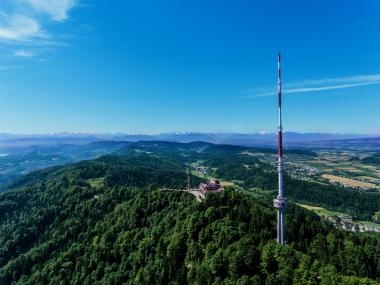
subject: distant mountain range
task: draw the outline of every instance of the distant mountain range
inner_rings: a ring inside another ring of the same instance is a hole
[[[262,147],[275,147],[277,143],[277,134],[273,132],[267,133],[212,133],[190,132],[184,133],[174,132],[172,133],[165,133],[154,135],[131,135],[122,133],[108,134],[63,133],[36,135],[20,135],[4,133],[0,133],[0,147],[42,145],[71,144],[83,144],[98,141],[146,141],[150,140],[184,142],[201,141],[219,144],[227,144]],[[320,133],[310,133],[284,132],[284,146],[293,148],[298,147],[323,147],[350,147],[380,148],[380,136],[361,134]]]

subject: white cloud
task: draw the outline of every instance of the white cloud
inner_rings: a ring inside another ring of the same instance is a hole
[[[327,78],[319,80],[309,80],[298,82],[287,84],[286,83],[286,87],[293,87],[309,85],[313,86],[315,85],[336,84],[340,84],[351,83],[355,82],[358,83],[362,82],[364,83],[369,82],[380,81],[380,74],[374,74],[372,75],[363,75],[346,77],[334,78]]]
[[[39,12],[45,13],[49,15],[53,20],[58,21],[63,21],[67,19],[69,10],[75,6],[76,2],[76,0],[23,0],[28,4],[34,9]]]
[[[2,50],[8,50],[8,54],[18,57],[27,58],[35,57],[42,54],[52,52],[51,46],[65,46],[65,34],[54,35],[53,29],[61,22],[68,19],[70,10],[79,3],[80,0],[0,0],[0,42]],[[54,24],[51,22],[60,22]]]
[[[31,18],[18,14],[11,15],[9,16],[4,13],[0,13],[0,39],[3,39],[13,41],[20,41],[41,35],[40,27],[37,21]]]
[[[284,94],[301,93],[312,92],[325,91],[339,89],[351,88],[361,86],[365,86],[369,85],[380,84],[380,74],[375,74],[371,75],[363,75],[347,77],[335,78],[330,78],[318,80],[307,80],[305,81],[292,83],[284,85],[282,93]],[[267,93],[256,94],[248,96],[250,98],[256,98],[261,97],[274,96],[278,94],[275,92],[269,92]]]
[[[0,71],[15,69],[19,69],[20,67],[21,66],[9,65],[0,65]]]
[[[18,50],[14,52],[15,56],[20,57],[26,58],[30,58],[34,56],[34,53],[28,50],[20,49],[22,50]]]

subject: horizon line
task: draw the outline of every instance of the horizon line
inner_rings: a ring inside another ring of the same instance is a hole
[[[171,135],[201,134],[205,135],[208,134],[221,135],[226,134],[249,135],[261,135],[278,134],[275,130],[271,131],[254,131],[250,132],[228,131],[172,131],[153,133],[131,133],[119,131],[115,132],[87,132],[83,131],[73,132],[69,131],[53,132],[30,133],[8,132],[0,132],[0,136],[61,136],[65,135],[72,136],[98,135],[99,136],[121,135],[128,136],[148,136]],[[348,132],[316,131],[304,131],[288,130],[283,133],[309,134],[337,135],[371,136],[372,137],[380,136],[380,132],[367,133],[355,132]]]

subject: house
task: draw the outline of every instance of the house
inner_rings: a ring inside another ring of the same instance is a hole
[[[208,192],[213,192],[217,193],[225,191],[224,190],[221,186],[220,182],[217,180],[211,180],[207,183],[201,183],[199,186],[199,191],[203,193]]]

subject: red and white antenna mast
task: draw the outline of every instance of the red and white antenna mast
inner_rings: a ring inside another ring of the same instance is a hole
[[[279,186],[277,198],[273,200],[274,204],[274,207],[278,209],[277,214],[277,242],[280,244],[284,244],[285,240],[285,217],[284,213],[287,205],[287,201],[284,196],[283,185],[283,160],[282,133],[283,129],[282,128],[282,100],[281,87],[281,83],[280,52],[278,55],[278,188]]]

